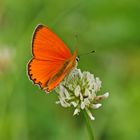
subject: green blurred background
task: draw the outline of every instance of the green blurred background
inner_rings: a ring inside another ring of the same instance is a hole
[[[97,140],[140,140],[140,54],[140,0],[119,0],[115,1],[109,0],[73,0],[69,1],[63,0],[21,0],[0,0],[0,140],[87,140],[89,139],[82,114],[73,118],[73,109],[67,109],[55,104],[57,97],[53,92],[47,95],[36,86],[35,86],[28,80],[26,68],[27,63],[31,57],[31,39],[34,28],[37,24],[42,23],[50,27],[69,47],[73,52],[75,41],[75,32],[79,36],[77,45],[79,53],[88,52],[92,50],[97,50],[94,54],[81,57],[79,62],[79,66],[83,71],[87,70],[99,77],[102,81],[102,88],[101,93],[105,91],[110,92],[110,96],[107,100],[103,101],[103,107],[93,112],[96,120],[92,122],[96,139]]]

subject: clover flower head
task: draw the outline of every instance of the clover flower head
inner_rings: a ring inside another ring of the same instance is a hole
[[[83,72],[82,73],[80,69],[74,68],[66,78],[65,76],[65,78],[55,90],[58,94],[59,101],[55,102],[63,107],[69,107],[73,106],[75,110],[74,111],[73,115],[79,114],[81,110],[85,110],[92,121],[93,120],[95,119],[91,112],[92,109],[97,109],[103,105],[99,102],[99,101],[108,97],[110,93],[106,92],[105,94],[97,96],[97,92],[100,91],[101,86],[101,82],[99,78],[98,77],[94,77],[94,75],[89,72],[85,71]]]

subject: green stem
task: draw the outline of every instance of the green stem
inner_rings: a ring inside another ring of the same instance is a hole
[[[90,140],[94,140],[94,135],[90,121],[91,121],[89,118],[89,117],[86,112],[87,111],[83,111],[84,116],[86,123],[87,130],[89,134]]]

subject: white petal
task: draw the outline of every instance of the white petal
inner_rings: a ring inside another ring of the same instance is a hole
[[[86,72],[86,77],[88,81],[90,81],[94,79],[94,76],[88,72]]]
[[[90,102],[88,98],[84,99],[84,102],[85,106],[89,106],[90,104]]]
[[[106,92],[103,96],[105,97],[103,98],[108,98],[109,96],[109,92]]]
[[[60,88],[59,95],[62,97],[64,97],[64,88],[61,84],[59,87]]]
[[[82,78],[82,74],[83,75],[80,69],[77,69],[78,74],[80,78]]]
[[[85,103],[83,102],[81,102],[81,109],[84,109],[85,107]]]
[[[70,97],[69,93],[65,87],[64,92],[64,93],[67,99],[70,99]]]
[[[83,96],[80,91],[80,100],[83,101]]]
[[[61,106],[66,107],[70,107],[71,106],[68,102],[64,101],[66,100],[60,97],[59,98]]]
[[[73,88],[72,84],[68,84],[68,88],[71,90],[73,90]]]
[[[83,95],[87,96],[90,96],[90,93],[88,89],[85,89],[85,94]]]
[[[79,114],[80,110],[77,108],[76,108],[73,114],[74,115]]]
[[[97,76],[95,80],[94,89],[97,91],[95,92],[99,91],[101,87],[101,83],[102,83],[98,77]]]
[[[90,111],[86,108],[86,111],[91,120],[95,120],[95,119]]]
[[[78,104],[76,102],[72,101],[71,103],[75,108]]]
[[[80,86],[79,85],[75,88],[74,93],[76,97],[79,97],[80,93]]]
[[[89,91],[91,92],[90,93],[88,99],[90,100],[94,100],[94,99],[96,96],[94,89],[93,89]]]
[[[92,107],[93,109],[97,109],[103,105],[99,103],[100,104],[93,104]]]
[[[60,104],[60,101],[57,101],[54,103],[59,104]]]

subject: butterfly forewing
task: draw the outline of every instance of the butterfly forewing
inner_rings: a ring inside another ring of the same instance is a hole
[[[60,60],[64,60],[69,58],[70,56],[71,58],[71,54],[69,50],[66,46],[52,31],[47,27],[43,25],[38,25],[35,30],[33,37],[32,46],[33,54],[35,58],[43,60],[54,60],[52,61],[56,60],[56,61]]]

